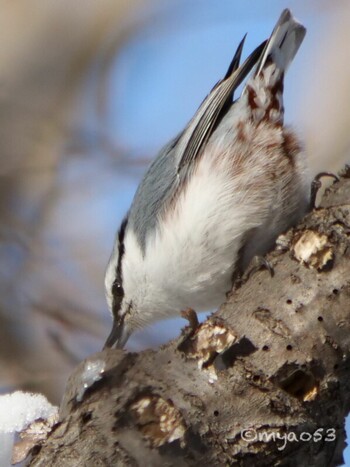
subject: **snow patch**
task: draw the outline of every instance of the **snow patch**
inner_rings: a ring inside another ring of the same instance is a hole
[[[4,433],[19,432],[23,430],[36,420],[41,419],[45,420],[50,417],[56,417],[58,413],[58,408],[49,403],[45,396],[40,394],[26,393],[21,391],[17,391],[13,393],[0,396],[0,432]]]

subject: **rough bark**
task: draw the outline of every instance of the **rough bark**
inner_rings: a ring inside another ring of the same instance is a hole
[[[30,466],[179,466],[266,465],[331,466],[341,463],[345,440],[344,420],[350,408],[350,179],[343,178],[328,190],[319,209],[313,211],[294,229],[279,240],[277,249],[267,256],[274,269],[273,279],[267,271],[259,271],[228,297],[227,302],[210,318],[197,328],[187,327],[179,338],[156,350],[149,350],[136,354],[115,350],[102,352],[91,357],[88,362],[102,362],[105,366],[99,377],[82,395],[82,375],[86,369],[86,362],[82,362],[70,379],[62,403],[59,422],[43,446],[36,448]],[[295,256],[304,258],[304,262],[298,261]]]

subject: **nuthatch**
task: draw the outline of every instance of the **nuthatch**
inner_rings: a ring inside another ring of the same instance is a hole
[[[291,129],[284,127],[283,88],[284,75],[305,36],[306,29],[294,19],[290,11],[286,9],[282,13],[269,39],[256,48],[240,66],[240,61],[244,40],[240,43],[224,78],[215,85],[184,130],[162,149],[149,168],[139,186],[129,211],[121,225],[108,266],[105,279],[106,295],[114,320],[113,328],[104,347],[123,347],[132,332],[154,321],[180,314],[184,309],[191,308],[200,311],[216,307],[224,301],[234,282],[246,269],[253,257],[264,255],[273,245],[277,236],[299,220],[308,210],[310,199],[309,180],[305,155],[297,138]],[[233,99],[234,90],[250,75],[239,98]]]

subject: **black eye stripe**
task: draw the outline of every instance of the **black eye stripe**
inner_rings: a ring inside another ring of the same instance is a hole
[[[118,282],[121,286],[122,282],[122,267],[121,269],[122,261],[123,257],[125,253],[125,247],[124,242],[125,232],[127,225],[128,221],[128,217],[125,217],[123,221],[119,230],[118,237],[118,262],[116,270],[116,282]]]
[[[124,290],[122,284],[122,260],[125,253],[124,239],[126,227],[127,226],[128,218],[126,217],[123,221],[119,230],[118,239],[118,261],[116,269],[116,277],[114,282],[112,286],[113,306],[113,314],[117,315],[121,305],[124,295]]]
[[[119,282],[115,281],[112,286],[112,292],[113,296],[122,296],[124,295],[124,291],[123,288]]]

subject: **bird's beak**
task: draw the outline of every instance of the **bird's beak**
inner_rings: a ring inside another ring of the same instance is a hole
[[[114,318],[113,325],[112,329],[104,345],[103,349],[115,347],[120,349],[123,348],[131,334],[131,330],[129,328],[124,322],[124,316],[120,318]]]

